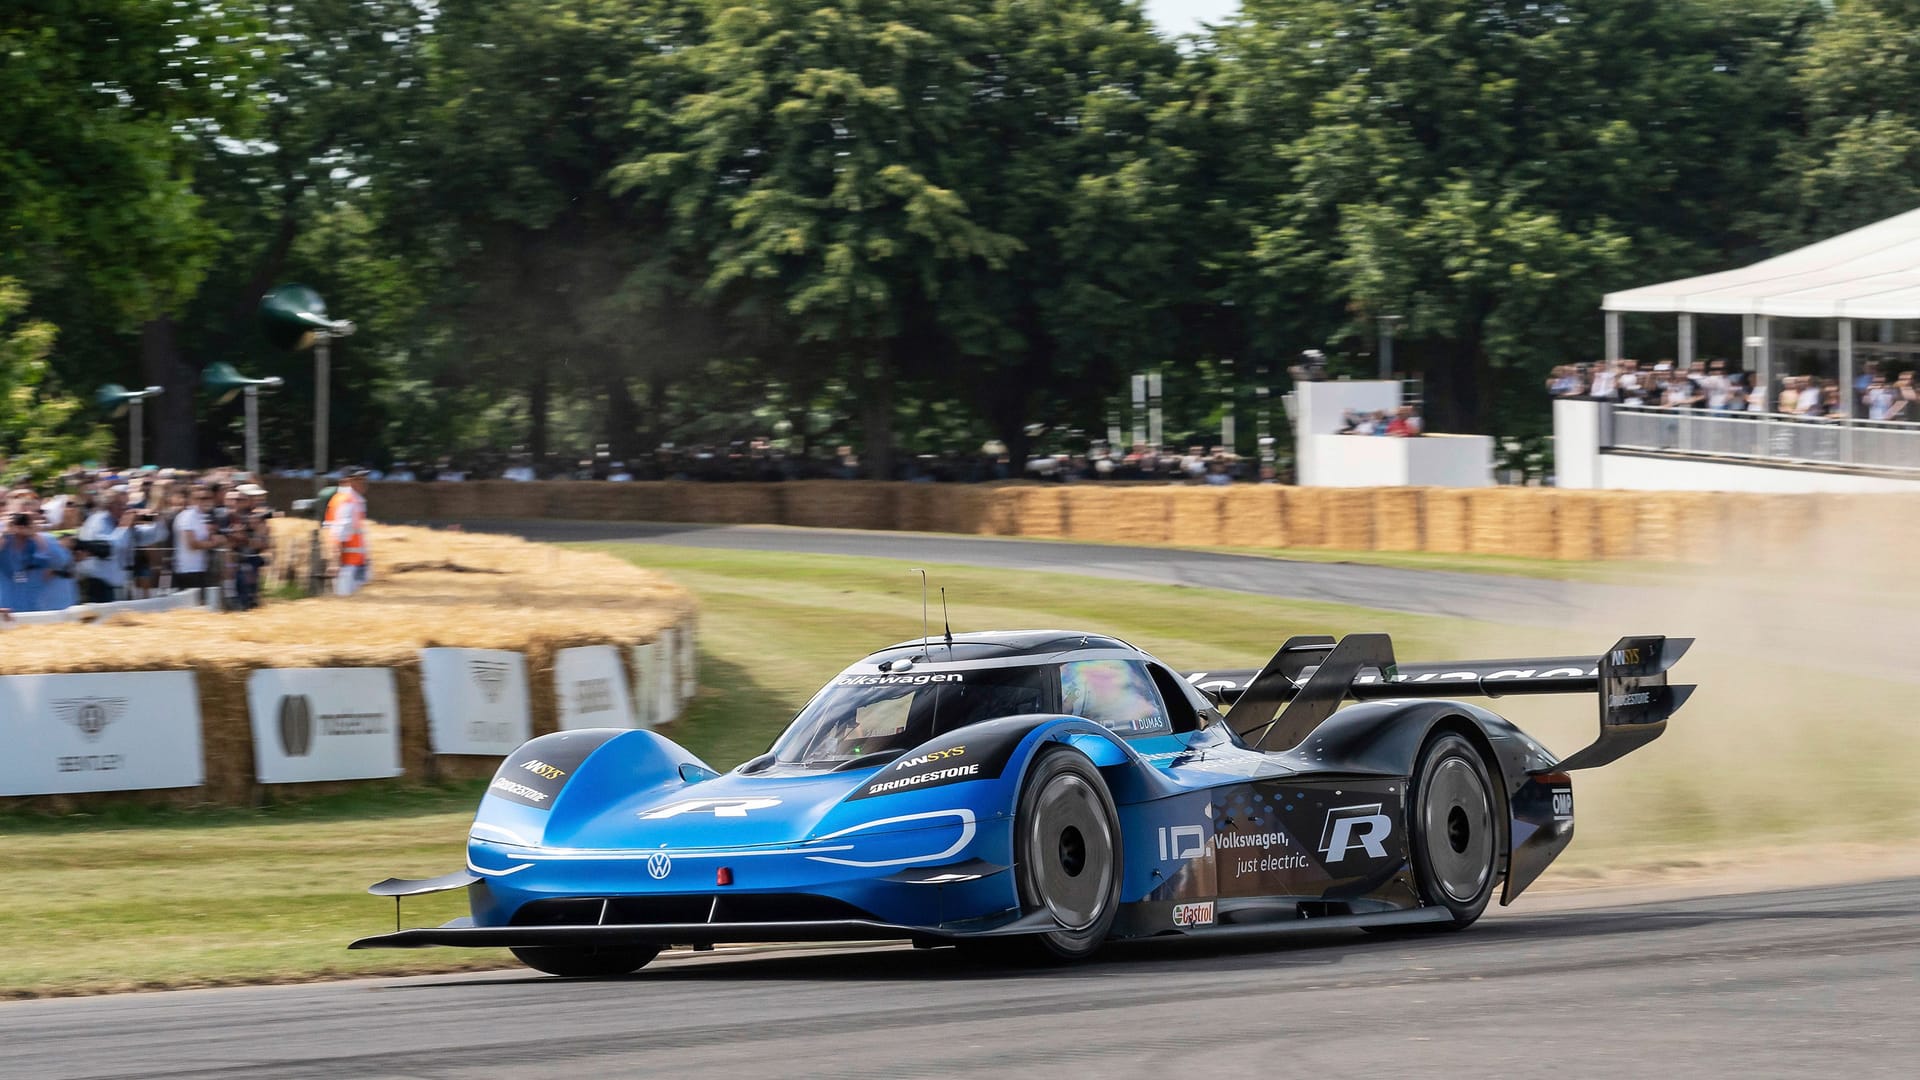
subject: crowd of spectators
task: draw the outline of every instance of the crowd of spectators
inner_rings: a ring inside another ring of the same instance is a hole
[[[694,481],[767,481],[870,478],[870,469],[852,445],[821,446],[808,453],[793,453],[770,438],[751,438],[725,444],[663,445],[652,454],[631,458],[617,457],[604,447],[588,458],[538,460],[521,451],[499,456],[477,455],[470,459],[442,458],[436,463],[397,462],[390,470],[368,469],[369,480],[393,482],[458,482],[487,479],[526,481],[559,479],[618,482],[669,480]],[[1216,484],[1274,479],[1273,466],[1242,457],[1223,445],[1189,444],[1184,451],[1138,444],[1129,449],[1097,441],[1080,450],[1035,451],[1016,457],[1003,442],[990,439],[976,451],[898,455],[890,478],[910,482],[971,483],[1024,479],[1058,482],[1141,481]],[[310,473],[278,473],[290,479],[305,479]]]
[[[1404,404],[1392,411],[1382,410],[1367,412],[1359,410],[1347,410],[1343,415],[1342,426],[1336,434],[1351,435],[1368,435],[1398,437],[1417,437],[1423,433],[1422,420],[1413,406]]]
[[[229,607],[244,609],[258,605],[263,571],[272,552],[266,491],[245,474],[225,468],[197,474],[178,470],[145,469],[119,473],[75,470],[42,487],[8,483],[4,491],[4,537],[0,539],[0,621],[16,613],[61,610],[71,606],[142,598],[191,589],[221,587]]]
[[[1846,394],[1837,379],[1808,374],[1784,376],[1776,380],[1771,403],[1766,389],[1754,385],[1750,375],[1722,360],[1697,360],[1684,369],[1664,360],[1645,368],[1636,360],[1625,359],[1609,364],[1567,364],[1554,368],[1545,385],[1552,396],[1675,409],[1702,409],[1717,412],[1774,413],[1810,419],[1841,419],[1849,417]],[[1854,381],[1851,417],[1879,421],[1920,421],[1920,390],[1910,369],[1889,378],[1879,361],[1867,361]]]

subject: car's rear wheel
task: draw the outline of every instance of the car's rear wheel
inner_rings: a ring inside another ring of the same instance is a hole
[[[1439,928],[1462,928],[1476,921],[1489,903],[1497,877],[1501,835],[1497,811],[1500,804],[1482,756],[1468,739],[1450,731],[1430,738],[1421,756],[1410,792],[1413,862],[1422,895],[1429,905],[1446,908],[1453,917]]]
[[[1027,948],[1028,958],[1046,961],[1078,960],[1091,954],[1105,942],[1118,911],[1121,879],[1120,828],[1116,809],[1103,778],[1084,756],[1065,747],[1047,750],[1034,764],[1024,785],[1016,817],[1015,869],[1024,911],[1048,913],[1063,929],[1009,940]]]
[[[541,972],[562,977],[608,977],[629,974],[640,969],[656,957],[662,949],[652,946],[638,947],[513,947],[509,951],[524,964]]]

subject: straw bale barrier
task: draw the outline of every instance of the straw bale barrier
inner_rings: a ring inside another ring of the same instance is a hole
[[[1308,488],[1246,484],[1220,488],[1138,483],[969,485],[820,480],[783,483],[684,483],[502,482],[373,484],[369,501],[376,516],[388,520],[437,521],[528,518],[775,524],[1055,538],[1128,544],[1480,554],[1547,560],[1625,559],[1706,562],[1737,546],[1784,552],[1812,530],[1845,531],[1875,521],[1889,534],[1910,536],[1920,524],[1920,499],[1899,496],[1761,495],[1674,492],[1566,491],[1547,488]]]
[[[248,804],[258,801],[247,694],[250,673],[263,668],[377,667],[395,672],[403,766],[408,778],[482,778],[494,770],[498,759],[431,754],[418,650],[437,647],[515,650],[525,655],[533,734],[557,730],[553,661],[558,650],[579,646],[644,644],[694,615],[693,596],[661,576],[610,556],[501,537],[374,524],[370,529],[375,579],[352,599],[321,598],[273,603],[245,613],[216,613],[195,609],[120,618],[99,624],[68,624],[7,633],[0,651],[0,675],[187,670],[196,674],[207,779],[202,789],[163,793],[118,792],[93,796],[48,796],[0,801],[64,807],[145,795],[170,802]],[[449,506],[499,505],[463,492],[450,495]],[[537,485],[526,485],[516,509],[540,505]],[[275,786],[327,791],[357,782]]]

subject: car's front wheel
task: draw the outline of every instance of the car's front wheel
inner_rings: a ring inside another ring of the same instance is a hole
[[[660,953],[660,947],[513,947],[509,951],[524,964],[544,973],[564,977],[608,977],[629,974],[642,968]]]
[[[1062,929],[1014,940],[1037,947],[1030,958],[1045,960],[1078,960],[1091,954],[1106,941],[1119,907],[1121,877],[1120,830],[1117,812],[1107,786],[1091,762],[1078,752],[1063,747],[1047,750],[1034,764],[1024,785],[1016,817],[1016,871],[1023,908],[1028,912],[1046,911]]]

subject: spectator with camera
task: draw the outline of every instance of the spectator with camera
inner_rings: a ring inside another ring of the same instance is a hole
[[[73,561],[69,550],[40,531],[36,514],[14,508],[7,515],[4,535],[0,535],[0,613],[45,611],[67,606],[52,583],[57,572],[70,569]],[[22,505],[16,499],[12,506]]]
[[[228,490],[220,528],[232,560],[233,606],[240,611],[258,607],[261,578],[271,543],[268,523],[274,512],[258,502],[268,493],[257,485],[245,483]]]
[[[81,565],[79,581],[82,599],[88,603],[105,603],[127,598],[136,547],[158,543],[165,536],[154,512],[129,510],[126,486],[114,484],[100,499],[83,522],[77,535],[77,547],[89,556]]]

